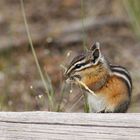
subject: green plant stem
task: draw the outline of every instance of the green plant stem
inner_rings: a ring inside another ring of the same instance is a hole
[[[87,39],[86,35],[85,30],[84,17],[85,19],[84,14],[84,0],[79,1],[81,2],[81,16],[82,26],[83,40],[83,44],[84,50],[88,51],[87,50]]]
[[[61,95],[60,101],[57,108],[57,112],[60,112],[61,110],[61,105],[63,100],[66,87],[66,83],[64,83],[62,84],[61,93],[60,91]]]
[[[53,102],[52,98],[49,93],[48,87],[44,77],[43,73],[39,64],[37,56],[34,48],[33,45],[32,41],[31,36],[27,22],[25,11],[24,4],[23,0],[20,0],[22,13],[23,17],[26,30],[28,38],[32,52],[32,53],[34,57],[35,62],[40,76],[45,88],[48,98],[52,108],[53,108]],[[48,74],[47,77],[48,79]]]
[[[140,1],[138,0],[123,0],[123,3],[126,10],[131,20],[132,26],[133,29],[138,38],[140,38],[140,31],[139,33],[140,27],[140,15],[139,17],[140,11]]]

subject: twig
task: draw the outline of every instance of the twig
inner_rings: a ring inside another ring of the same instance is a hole
[[[90,91],[88,92],[95,96],[97,97],[97,96],[93,91],[89,89],[87,85],[86,85],[81,81],[76,78],[75,77],[76,82],[80,84],[78,85],[82,85],[87,91]]]

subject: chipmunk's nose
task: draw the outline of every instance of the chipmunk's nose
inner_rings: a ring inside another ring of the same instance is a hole
[[[69,75],[70,74],[64,73],[64,79],[67,84],[69,84],[71,81]]]
[[[67,80],[68,79],[68,75],[66,74],[64,74],[63,78],[64,76],[64,80]]]

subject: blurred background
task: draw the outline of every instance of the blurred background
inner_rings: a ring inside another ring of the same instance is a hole
[[[140,92],[139,88],[140,80],[140,15],[140,0],[69,0],[24,0],[25,11],[27,20],[35,50],[45,78],[49,88],[53,103],[53,108],[50,107],[48,98],[37,68],[30,46],[27,35],[21,10],[20,0],[0,0],[0,111],[22,111],[45,110],[71,112],[84,112],[84,100],[81,91],[76,87],[65,85],[63,81],[63,77],[64,69],[63,69],[76,54],[84,49],[83,44],[84,39],[88,48],[96,41],[100,41],[102,51],[107,58],[114,64],[122,65],[128,69],[132,75],[133,87],[132,102],[128,112],[140,112]]]

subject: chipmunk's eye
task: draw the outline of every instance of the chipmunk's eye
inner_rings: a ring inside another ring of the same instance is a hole
[[[79,68],[83,65],[79,64],[78,64],[74,67],[77,68]]]

